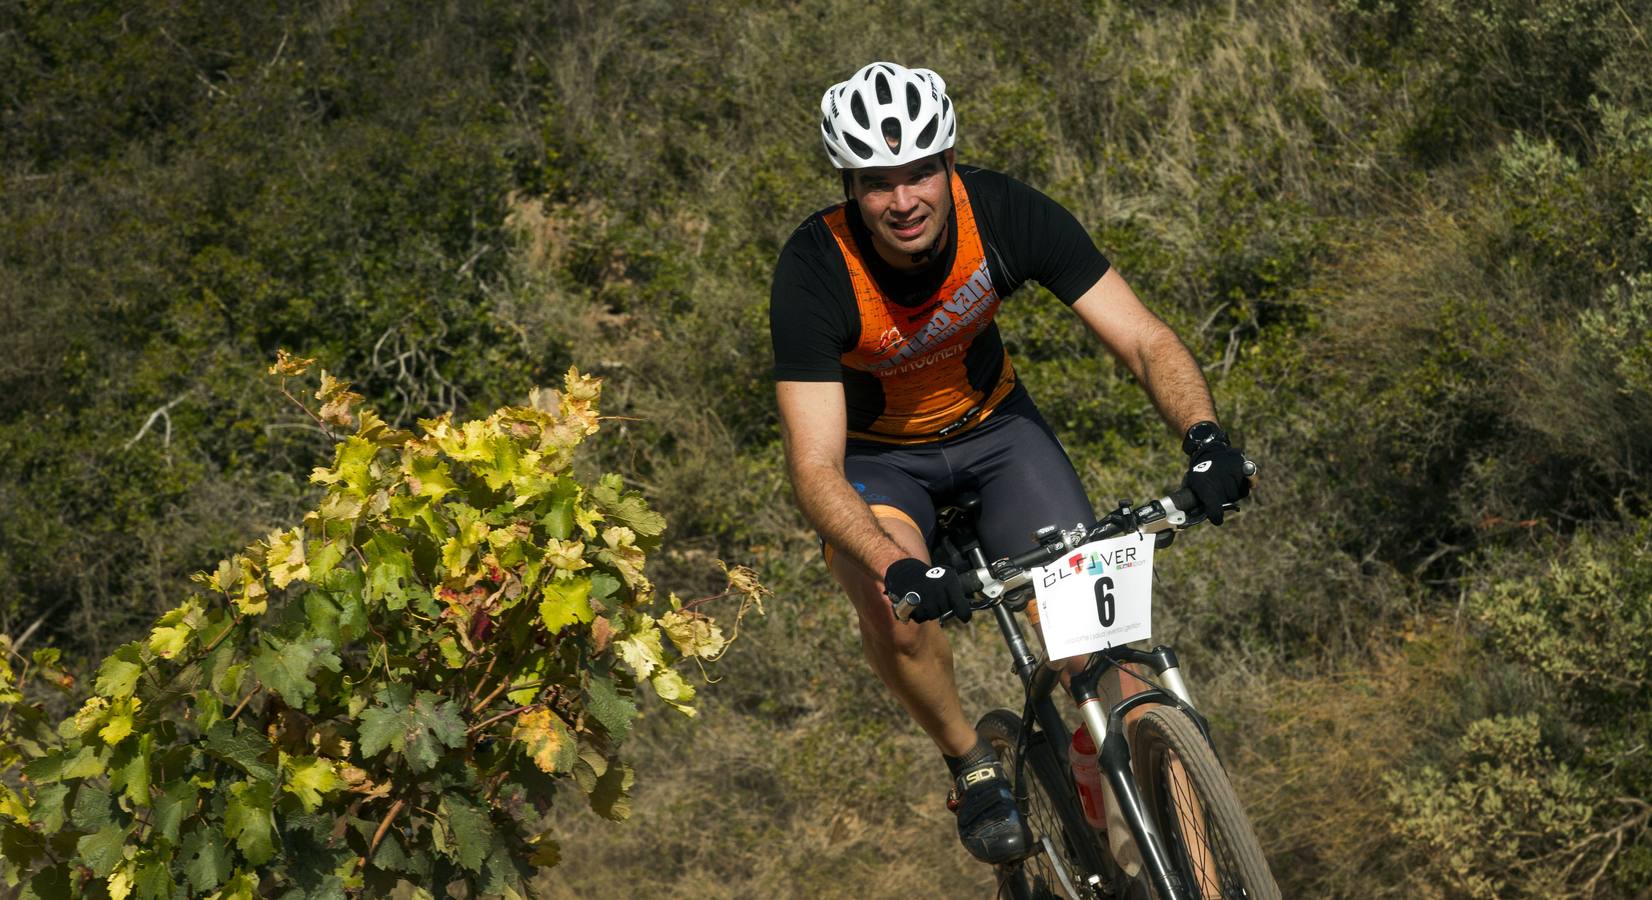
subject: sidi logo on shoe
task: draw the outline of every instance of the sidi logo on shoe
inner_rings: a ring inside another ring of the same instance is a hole
[[[1191,467],[1193,471],[1202,473],[1208,471],[1212,465],[1212,460],[1205,460]]]
[[[966,789],[974,786],[979,783],[995,777],[995,767],[991,766],[984,766],[965,773],[962,777]]]
[[[926,576],[931,579],[940,579],[946,574],[946,570],[944,567],[936,566],[926,572]]]

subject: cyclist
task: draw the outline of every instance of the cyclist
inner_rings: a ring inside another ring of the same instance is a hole
[[[1016,377],[993,320],[1002,301],[1028,280],[1037,281],[1074,310],[1102,344],[1133,373],[1191,457],[1185,481],[1218,525],[1223,504],[1247,494],[1242,455],[1228,445],[1200,368],[1177,336],[1139,300],[1069,211],[1011,176],[955,163],[956,116],[942,78],[932,71],[876,61],[824,93],[819,127],[828,158],[841,173],[845,201],[809,216],[784,245],[773,278],[770,315],[778,403],[789,475],[798,504],[822,539],[829,568],[856,608],[867,663],[939,748],[955,780],[949,799],[963,844],[977,858],[997,864],[1027,854],[1032,839],[1015,806],[1006,771],[964,716],[954,680],[950,647],[935,620],[948,611],[964,621],[971,615],[956,573],[927,559],[937,503],[963,490],[983,497],[978,531],[989,559],[1028,550],[1040,525],[1093,525],[1094,513],[1066,453]],[[909,623],[895,620],[888,597],[912,595],[919,601]]]

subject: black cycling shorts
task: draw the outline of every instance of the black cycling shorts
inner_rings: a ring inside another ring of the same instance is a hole
[[[982,423],[958,436],[923,445],[894,445],[851,439],[846,446],[845,475],[868,506],[892,508],[909,518],[922,532],[927,543],[934,539],[937,506],[945,506],[961,493],[976,492],[982,499],[977,529],[986,557],[996,559],[1021,553],[1035,546],[1034,532],[1048,524],[1070,529],[1077,525],[1094,526],[1094,512],[1078,476],[1055,435],[1023,387],[1019,385]]]

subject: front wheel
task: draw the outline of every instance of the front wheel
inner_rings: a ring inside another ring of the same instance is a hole
[[[1275,900],[1281,896],[1267,865],[1254,832],[1225,773],[1197,726],[1179,709],[1161,706],[1148,709],[1136,724],[1132,752],[1137,779],[1145,801],[1190,898],[1255,898]]]
[[[1024,765],[1018,765],[1019,740],[1022,724],[1019,715],[1001,708],[985,715],[976,726],[977,732],[988,742],[1012,778],[1018,770],[1025,784],[1016,784],[1016,793],[1028,797],[1022,809],[1034,837],[1042,847],[1026,860],[1011,866],[1000,867],[1001,895],[1017,898],[1072,898],[1076,900],[1101,900],[1113,897],[1108,875],[1112,870],[1103,835],[1087,826],[1066,768],[1042,732],[1036,731],[1029,737]]]

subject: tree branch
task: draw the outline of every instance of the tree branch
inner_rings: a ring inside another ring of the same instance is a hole
[[[378,826],[371,840],[366,856],[366,860],[370,861],[376,849],[389,829],[394,820],[407,805],[405,800],[397,799]]]
[[[164,421],[164,430],[163,446],[169,447],[170,442],[171,426],[168,411],[194,392],[195,388],[190,388],[166,403],[152,411],[138,432],[123,445],[123,450],[128,450],[147,433],[158,417]]]

